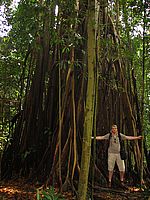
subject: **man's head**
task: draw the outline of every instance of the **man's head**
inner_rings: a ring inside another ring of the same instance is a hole
[[[117,125],[113,124],[115,125],[112,125],[111,132],[113,133],[117,133],[118,131]]]

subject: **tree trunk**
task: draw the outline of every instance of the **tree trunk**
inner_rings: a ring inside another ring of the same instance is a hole
[[[79,179],[78,194],[79,200],[86,200],[87,192],[87,187],[89,170],[91,151],[91,139],[93,127],[94,107],[94,92],[95,94],[94,85],[94,77],[95,57],[95,2],[94,0],[89,2],[88,9],[88,22],[87,26],[88,40],[88,46],[87,44],[88,52],[88,80],[87,91],[86,102],[85,115],[84,128],[83,139],[82,148],[81,167]]]

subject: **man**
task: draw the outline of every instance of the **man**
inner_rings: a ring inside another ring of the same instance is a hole
[[[125,170],[125,165],[124,160],[121,159],[120,154],[120,144],[118,132],[117,125],[112,125],[111,132],[111,138],[109,133],[103,136],[96,136],[96,140],[109,140],[110,137],[110,141],[108,149],[108,164],[109,178],[109,182],[108,186],[111,187],[111,182],[113,174],[113,170],[116,162],[120,173],[120,180],[122,185],[123,185]],[[125,139],[129,140],[133,140],[142,139],[142,136],[127,136],[121,133],[119,133],[121,137],[122,140],[126,140]],[[94,139],[94,137],[91,138]]]

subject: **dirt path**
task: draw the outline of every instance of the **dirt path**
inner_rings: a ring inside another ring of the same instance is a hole
[[[108,188],[96,187],[94,191],[95,191],[94,194],[94,200],[109,200],[113,199],[120,200],[150,200],[150,191],[146,190],[147,191],[142,191],[137,188],[131,188],[125,189],[117,188],[119,189],[112,188]]]
[[[0,200],[37,200],[36,193],[38,186],[32,185],[28,183],[28,185],[25,181],[21,180],[14,180],[16,181],[0,182]],[[111,188],[103,188],[98,186],[93,189],[94,200],[150,200],[150,191],[128,190],[119,189]],[[75,200],[76,198],[72,196],[70,192],[65,192],[67,193],[63,193],[63,195],[65,200]]]
[[[28,184],[24,184],[23,181],[19,180],[20,181],[16,180],[18,181],[1,182],[0,183],[0,200],[32,200],[36,199],[36,188],[33,186]]]

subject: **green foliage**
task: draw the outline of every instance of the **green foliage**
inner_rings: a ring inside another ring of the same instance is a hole
[[[147,149],[150,150],[150,103],[149,103],[150,101],[149,96],[150,98],[150,90],[146,91],[149,93],[148,96],[149,97],[144,98],[148,101],[145,101],[145,105],[144,109],[145,107],[144,118],[144,123],[143,125],[144,127],[143,126],[144,134],[146,141]],[[149,82],[150,84],[150,81]]]
[[[53,187],[49,187],[51,188],[45,190],[39,191],[39,189],[37,189],[37,200],[65,200],[62,196],[61,194],[56,194],[56,193]]]
[[[7,139],[7,136],[6,138],[3,134],[3,136],[0,136],[0,153],[3,151],[4,145],[6,143]],[[0,128],[1,128],[1,127],[0,126]]]
[[[0,134],[1,139],[0,140],[1,144],[4,144],[9,134],[11,137],[10,121],[20,108],[18,103],[23,102],[26,90],[27,80],[29,73],[34,73],[34,68],[35,64],[34,62],[30,68],[29,66],[32,58],[30,58],[30,53],[33,55],[37,49],[41,48],[42,43],[38,41],[44,40],[44,33],[45,19],[48,15],[49,18],[48,29],[50,36],[50,56],[53,55],[53,49],[55,45],[60,45],[60,49],[62,56],[66,61],[61,60],[67,65],[70,65],[70,60],[67,59],[69,56],[71,48],[76,46],[81,43],[83,38],[76,31],[73,27],[80,22],[77,18],[74,9],[74,2],[69,0],[67,5],[65,1],[59,7],[59,16],[54,15],[55,11],[56,1],[46,1],[42,2],[37,0],[21,0],[16,8],[13,8],[10,6],[12,1],[7,1],[3,0],[2,2],[5,6],[7,21],[11,27],[11,31],[9,32],[8,36],[1,38],[0,49],[0,99],[7,99],[8,103],[5,102],[3,105],[3,116],[0,115],[2,122],[1,127],[2,131]],[[66,9],[70,16],[64,14]],[[29,51],[29,57],[25,58]],[[58,31],[59,27],[61,27],[61,32]],[[29,154],[25,154],[25,158],[26,156]],[[9,112],[6,111],[9,109]]]
[[[9,19],[9,23],[11,24],[12,28],[9,34],[11,38],[11,41],[14,45],[16,49],[21,51],[22,53],[24,52],[25,53],[28,48],[29,45],[33,43],[36,35],[38,35],[39,28],[39,24],[41,23],[39,16],[39,15],[43,10],[43,9],[38,2],[39,1],[21,1],[18,6],[16,10],[12,11],[11,17]]]
[[[11,120],[16,113],[18,109],[20,92],[20,78],[22,70],[21,66],[22,64],[22,60],[19,54],[18,55],[10,42],[10,38],[8,37],[3,37],[2,39],[1,37],[0,50],[0,100],[0,108],[2,112],[0,114],[0,150],[4,150],[3,149],[7,140],[8,143],[10,140],[11,134],[10,136],[11,130]]]

